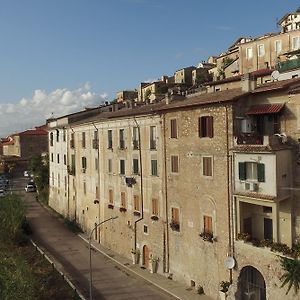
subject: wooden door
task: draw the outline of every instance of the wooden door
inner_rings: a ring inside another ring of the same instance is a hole
[[[150,267],[149,266],[149,249],[146,244],[145,246],[144,244],[143,249],[143,266],[146,268]]]

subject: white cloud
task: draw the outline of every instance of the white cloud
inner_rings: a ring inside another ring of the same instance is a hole
[[[45,124],[47,118],[48,118],[53,114],[54,117],[58,117],[84,109],[86,107],[94,107],[103,103],[107,98],[107,93],[97,94],[91,91],[91,87],[90,83],[86,83],[81,87],[75,90],[71,90],[64,88],[55,90],[48,93],[44,90],[37,89],[33,92],[33,96],[30,98],[23,98],[17,103],[0,103],[0,137],[4,137],[17,131],[21,131],[40,125]]]

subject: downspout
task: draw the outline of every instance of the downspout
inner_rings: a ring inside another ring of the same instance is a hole
[[[68,135],[65,134],[66,140],[66,156],[67,172],[67,176],[68,174],[67,179],[67,217],[70,221],[70,201],[69,196],[70,198],[69,179],[69,175],[68,171],[69,161],[68,143],[69,143],[68,139]],[[64,130],[66,130],[65,126],[63,129]]]
[[[97,158],[98,164],[97,168],[98,182],[98,191],[99,195],[98,212],[98,222],[96,223],[100,223],[100,166],[99,168],[100,162],[100,154],[99,137],[99,130],[95,125],[93,121],[92,124],[96,130],[97,132]],[[98,233],[98,241],[100,244],[100,233]]]
[[[76,154],[75,139],[75,133],[72,127],[70,125],[70,128],[72,132],[74,134],[74,138],[73,142],[74,144],[74,148],[75,164],[75,174],[73,176],[77,175],[76,174]],[[75,192],[76,196],[75,209],[74,213],[75,215],[75,222],[77,222],[77,185],[76,188]],[[74,189],[74,186],[73,187]]]
[[[134,248],[136,251],[137,245],[137,223],[144,219],[144,212],[143,189],[143,168],[142,161],[141,140],[140,127],[136,120],[135,115],[133,118],[137,128],[138,128],[138,136],[139,150],[140,168],[140,187],[141,205],[141,217],[135,221],[134,230]]]
[[[168,198],[167,179],[167,170],[166,151],[166,131],[165,126],[166,122],[165,119],[165,115],[163,115],[163,135],[164,143],[163,141],[164,165],[164,169],[165,197],[165,206],[166,230],[166,244],[165,263],[165,272],[168,273],[169,271],[169,228],[168,223],[169,225],[168,216]]]
[[[225,105],[225,109],[226,117],[225,116],[226,124],[226,143],[227,169],[227,198],[228,204],[227,202],[228,210],[228,252],[229,256],[233,256],[233,251],[232,232],[232,209],[231,192],[230,187],[231,189],[231,157],[229,153],[229,135],[228,130],[229,132],[228,111],[228,107],[229,106]],[[232,279],[233,277],[232,273],[232,269],[230,269],[230,283],[232,283]]]

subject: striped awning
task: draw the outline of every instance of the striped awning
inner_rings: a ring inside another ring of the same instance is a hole
[[[264,105],[260,105],[252,106],[246,113],[246,115],[250,115],[265,114],[273,114],[278,113],[283,109],[284,105],[285,104],[262,104]]]

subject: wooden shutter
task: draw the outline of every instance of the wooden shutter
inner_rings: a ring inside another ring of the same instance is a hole
[[[126,207],[126,201],[125,192],[121,192],[121,207]]]
[[[208,116],[206,122],[207,120],[207,133],[206,137],[207,136],[211,138],[213,138],[213,118],[212,116]]]
[[[239,179],[242,180],[246,180],[246,163],[244,162],[239,162]]]
[[[177,138],[177,121],[176,119],[172,119],[171,122],[171,138]]]
[[[212,158],[210,157],[203,157],[203,175],[206,176],[212,176]]]
[[[113,191],[111,188],[109,191],[109,203],[113,203]]]
[[[201,116],[198,120],[198,133],[199,137],[203,137],[202,121],[202,118]]]
[[[207,233],[211,233],[211,234],[213,233],[212,226],[212,217],[206,216],[203,217],[204,227],[204,232]]]
[[[178,156],[171,156],[171,172],[176,173],[178,173],[179,168],[178,163]]]
[[[258,163],[257,166],[257,174],[258,182],[265,182],[265,165],[261,163]]]
[[[158,215],[158,199],[154,198],[152,198],[152,214],[154,215]]]
[[[157,160],[151,160],[151,175],[153,176],[157,176],[158,172],[157,171]]]
[[[138,195],[134,195],[134,210],[136,211],[140,211],[140,206],[139,203],[140,205],[139,200],[139,196]]]
[[[172,208],[172,221],[175,223],[179,224],[179,209],[177,208]]]

